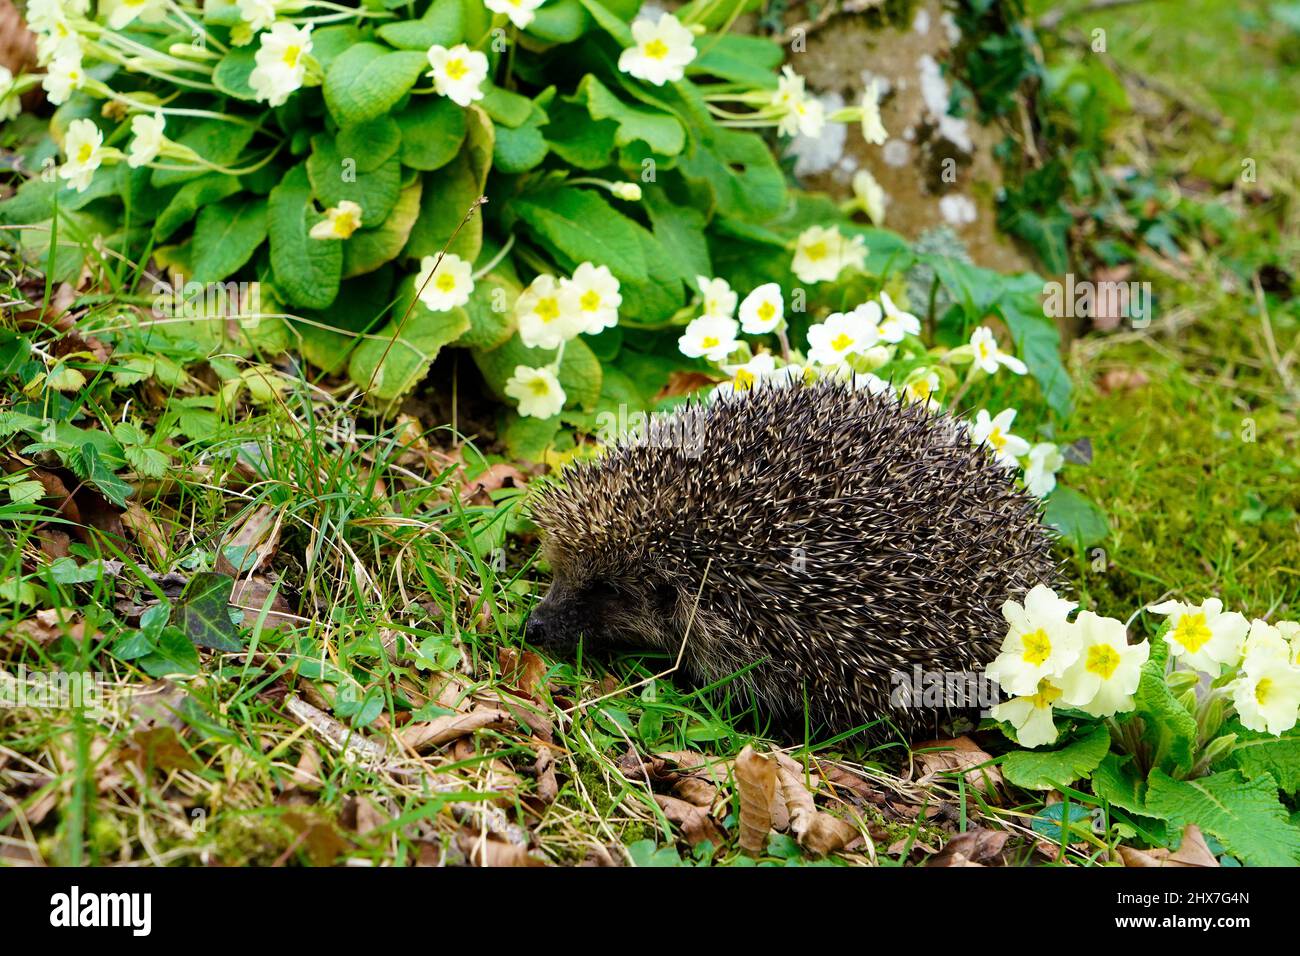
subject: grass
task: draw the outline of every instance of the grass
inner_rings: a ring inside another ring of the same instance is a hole
[[[0,532],[15,544],[0,561],[7,598],[0,624],[0,651],[8,671],[96,673],[102,680],[103,710],[0,709],[0,862],[289,864],[547,863],[746,864],[735,838],[739,802],[729,763],[764,730],[761,719],[719,688],[704,693],[673,682],[664,658],[544,661],[524,647],[520,627],[544,577],[514,489],[496,458],[412,418],[368,419],[347,390],[310,386],[275,371],[280,342],[196,343],[123,324],[121,299],[88,302],[75,331],[113,341],[120,351],[169,356],[190,375],[161,374],[113,391],[113,406],[93,404],[94,389],[72,389],[88,430],[107,431],[138,413],[167,438],[168,467],[143,487],[117,526],[92,483],[66,489],[84,523],[105,522],[109,533],[85,537],[37,504],[0,504]],[[1069,468],[1063,478],[1106,508],[1112,533],[1097,549],[1075,554],[1070,577],[1087,605],[1123,617],[1165,595],[1217,595],[1249,614],[1292,618],[1300,604],[1296,358],[1300,316],[1297,300],[1255,294],[1259,266],[1300,261],[1294,194],[1296,116],[1285,109],[1287,50],[1225,43],[1247,14],[1199,0],[1195,35],[1184,31],[1189,4],[1148,4],[1101,16],[1118,63],[1177,84],[1181,95],[1224,112],[1236,125],[1228,135],[1165,101],[1117,126],[1115,156],[1170,180],[1231,186],[1243,156],[1258,156],[1260,199],[1243,188],[1188,192],[1186,203],[1216,202],[1234,211],[1233,225],[1209,243],[1192,236],[1181,259],[1143,252],[1138,272],[1155,283],[1158,306],[1152,328],[1083,338],[1072,350],[1078,409],[1061,440],[1090,442],[1093,463]],[[862,837],[833,862],[894,865],[918,862],[957,831],[978,825],[1017,833],[1004,858],[1016,863],[1095,860],[1113,838],[1069,849],[1036,840],[1030,825],[1044,807],[1038,795],[997,806],[966,775],[941,772],[905,747],[812,739],[794,750],[823,806],[851,812]],[[150,603],[190,607],[183,583],[205,570],[238,568],[248,583],[234,596],[250,628],[247,653],[208,653],[188,677],[154,681],[152,656],[181,653],[140,619]],[[213,431],[217,368],[251,389],[240,419]],[[37,306],[56,297],[49,283],[15,268],[4,297]],[[49,558],[118,561],[83,582]],[[35,342],[53,355],[75,345],[69,328],[43,327]],[[810,862],[789,837],[769,842],[766,863]],[[727,831],[721,846],[701,841],[700,805]],[[9,460],[49,465],[51,453],[9,444]],[[473,714],[477,729],[460,735],[448,727],[457,714]],[[128,266],[110,262],[115,288],[130,287]],[[419,743],[412,728],[443,731],[445,743]],[[718,766],[716,777],[692,765],[703,753]],[[118,372],[73,359],[97,376]],[[199,361],[219,351],[224,365]]]

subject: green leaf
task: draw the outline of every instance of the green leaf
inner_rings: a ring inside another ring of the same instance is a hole
[[[310,227],[323,217],[311,211],[311,189],[304,163],[292,169],[270,194],[268,209],[268,228],[270,240],[270,255],[276,286],[289,304],[310,309],[320,309],[328,307],[337,294],[342,268],[342,251],[340,242],[311,239],[308,234]]]
[[[543,244],[558,252],[575,265],[584,261],[606,264],[620,280],[644,282],[648,274],[637,225],[592,191],[568,187],[558,187],[526,194],[515,199],[511,210],[529,226]]]
[[[128,462],[138,476],[153,478],[162,478],[166,473],[170,463],[166,454],[159,449],[136,446],[124,448],[124,453]]]
[[[1109,529],[1105,513],[1088,498],[1071,488],[1058,485],[1047,498],[1044,513],[1044,521],[1059,532],[1063,538],[1076,544],[1081,548],[1088,548],[1105,540],[1109,535]]]
[[[197,650],[184,633],[175,628],[167,628],[161,634],[152,652],[138,658],[137,663],[144,671],[154,677],[159,678],[175,674],[198,674],[200,667],[200,660]]]
[[[569,43],[581,37],[590,27],[591,19],[578,0],[551,0],[538,9],[527,29],[528,35],[553,43]]]
[[[132,487],[114,474],[104,461],[94,444],[87,442],[80,446],[76,471],[93,483],[98,490],[111,502],[121,508],[126,507],[128,497],[133,491]]]
[[[1177,699],[1164,679],[1165,655],[1154,656],[1143,667],[1139,686],[1134,696],[1135,708],[1130,719],[1140,719],[1142,723],[1142,738],[1151,750],[1150,766],[1183,774],[1190,772],[1195,759],[1194,749],[1197,737],[1197,726],[1195,718]]]
[[[240,184],[237,178],[218,173],[214,173],[186,183],[176,192],[154,222],[152,234],[155,241],[162,242],[169,238],[175,231],[193,218],[196,212],[212,203],[222,200],[240,191]]]
[[[654,235],[671,260],[679,278],[695,291],[697,276],[713,277],[713,269],[705,236],[707,221],[699,210],[672,202],[659,186],[649,185],[643,186],[643,205],[650,219]]]
[[[303,356],[327,373],[334,374],[345,368],[351,352],[361,335],[375,329],[385,320],[392,297],[394,266],[390,262],[373,271],[341,283],[338,295],[328,309],[318,312],[309,312],[302,317],[310,321],[293,324]]]
[[[420,19],[385,24],[378,29],[378,36],[397,49],[424,52],[434,44],[450,48],[464,39],[464,8],[461,0],[435,0]]]
[[[548,144],[538,124],[529,124],[516,128],[501,126],[497,127],[494,148],[494,166],[503,173],[514,174],[521,173],[534,168],[543,161],[549,150]]]
[[[1189,781],[1178,781],[1157,769],[1150,776],[1146,804],[1148,813],[1169,821],[1179,829],[1191,823],[1216,838],[1234,855],[1249,865],[1268,866],[1300,866],[1300,828],[1290,822],[1286,808],[1279,801],[1275,782],[1269,777],[1248,780],[1236,769]]]
[[[1225,767],[1239,769],[1248,779],[1261,779],[1265,776],[1271,777],[1279,789],[1288,794],[1300,792],[1300,727],[1294,727],[1280,736],[1248,730],[1238,720],[1234,720],[1221,732],[1237,734],[1237,741],[1225,762]]]
[[[467,149],[458,153],[455,159],[440,169],[426,175],[420,213],[405,250],[405,255],[421,258],[430,255],[437,255],[451,239],[448,251],[472,263],[477,257],[482,244],[482,215],[477,211],[462,228],[461,223],[482,192],[484,177],[474,167],[473,153]]]
[[[589,411],[594,410],[600,396],[603,371],[600,363],[585,341],[578,337],[566,343],[558,377],[567,397],[566,405]],[[556,350],[533,349],[526,347],[516,335],[496,349],[488,350],[474,349],[471,353],[491,390],[503,401],[507,401],[504,390],[506,382],[514,373],[517,366],[542,367],[554,362]]]
[[[377,227],[358,230],[350,239],[344,242],[343,277],[348,278],[375,270],[398,255],[406,244],[419,213],[423,182],[417,178],[410,186],[402,190],[392,211],[384,222]]]
[[[687,67],[687,74],[706,74],[757,89],[775,90],[778,84],[777,73],[784,58],[784,52],[781,46],[771,40],[762,37],[726,33],[697,40],[700,53]]]
[[[202,158],[215,165],[225,167],[234,167],[251,140],[254,132],[253,127],[215,119],[200,119],[187,126],[176,142],[193,149]],[[195,164],[192,169],[154,169],[151,179],[153,186],[162,187],[195,179],[208,174],[209,170]]]
[[[398,124],[393,118],[385,115],[363,123],[341,129],[337,137],[337,151],[340,156],[355,159],[357,172],[370,172],[376,170],[396,154],[401,144],[402,134]]]
[[[574,99],[585,102],[590,116],[596,120],[610,120],[618,124],[615,139],[616,146],[624,146],[639,140],[646,143],[654,152],[667,156],[675,156],[683,150],[686,141],[684,127],[674,116],[646,108],[629,105],[620,99],[598,80],[594,74],[588,74],[579,85]]]
[[[1148,813],[1145,805],[1146,783],[1133,767],[1131,758],[1109,753],[1091,774],[1092,789],[1095,795],[1111,804],[1131,813],[1144,815]]]
[[[249,78],[256,66],[256,48],[251,45],[243,48],[235,47],[225,54],[214,70],[212,79],[214,84],[221,92],[241,100],[256,101],[256,94],[249,82]]]
[[[626,20],[618,16],[598,0],[580,0],[583,6],[600,27],[614,37],[621,47],[626,48],[634,45],[633,36]]]
[[[507,275],[502,267],[498,267],[477,282],[465,307],[472,327],[455,343],[464,347],[490,350],[500,346],[513,336],[517,328],[513,307],[522,287],[512,275]]]
[[[226,278],[246,263],[267,236],[267,201],[260,198],[231,197],[216,204],[205,206],[199,214],[194,231],[195,256],[193,262],[194,280],[201,283],[215,282]]]
[[[362,171],[353,157],[342,154],[333,138],[322,133],[312,138],[312,152],[307,160],[306,168],[314,194],[324,207],[337,207],[344,199],[356,202],[362,208],[362,225],[366,227],[382,224],[396,204],[401,184],[401,166],[395,155],[369,172]]]
[[[518,127],[529,121],[533,114],[534,104],[528,97],[500,87],[492,86],[487,89],[479,105],[498,126]]]
[[[403,164],[414,169],[429,171],[443,167],[455,157],[465,138],[467,128],[466,111],[446,97],[413,96],[410,103],[394,116],[402,135],[400,158]]]
[[[392,320],[372,337],[364,340],[353,351],[349,365],[349,375],[354,382],[380,400],[394,400],[405,394],[424,378],[441,348],[462,335],[471,325],[463,309],[455,308],[445,312],[432,312],[415,297],[415,276],[408,276],[400,285]]]
[[[323,86],[324,97],[330,113],[341,126],[359,124],[387,113],[411,88],[429,65],[424,53],[412,51],[394,51],[375,43],[363,42],[351,47],[337,57],[328,69]]]
[[[1043,313],[1039,298],[1042,288],[1042,280],[1032,273],[1005,278],[989,272],[988,280],[1003,290],[995,306],[1005,320],[1014,340],[1017,353],[1026,364],[1053,410],[1063,417],[1068,417],[1071,411],[1071,383],[1060,357],[1060,336],[1054,321]]]
[[[172,612],[172,623],[181,629],[194,645],[224,652],[236,652],[242,650],[237,626],[232,621],[229,610],[234,581],[229,575],[201,571],[192,578]]]
[[[1100,764],[1109,751],[1110,743],[1109,732],[1104,724],[1097,724],[1084,736],[1054,751],[1023,750],[1009,753],[1002,764],[1002,772],[1008,780],[1025,789],[1047,790],[1067,786],[1076,780],[1088,777]]]
[[[753,134],[718,128],[709,142],[694,143],[678,162],[684,175],[707,186],[714,197],[716,209],[719,213],[744,221],[760,222],[773,218],[785,208],[787,197],[784,177],[763,140]]]
[[[562,425],[558,416],[547,419],[520,416],[514,409],[509,409],[503,417],[505,424],[501,431],[502,439],[510,456],[514,459],[527,461],[540,462],[544,460],[546,451],[551,447]]]
[[[596,170],[610,166],[617,151],[614,139],[619,126],[612,121],[597,121],[592,119],[586,108],[560,100],[549,111],[551,120],[546,129],[546,138],[552,149],[565,162],[583,169]]]

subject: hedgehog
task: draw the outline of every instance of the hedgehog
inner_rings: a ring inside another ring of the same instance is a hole
[[[996,654],[1007,628],[1000,607],[1041,583],[1056,587],[1061,569],[1038,500],[1016,487],[1013,473],[971,440],[965,423],[945,412],[845,383],[825,380],[809,385],[756,384],[747,392],[681,405],[593,460],[572,466],[544,484],[530,505],[553,581],[526,621],[525,638],[537,648],[561,656],[576,650],[665,652],[696,685],[724,685],[754,706],[772,728],[813,726],[837,733],[890,729],[907,736],[938,728],[965,708],[922,706],[905,691],[917,673],[977,675]]]

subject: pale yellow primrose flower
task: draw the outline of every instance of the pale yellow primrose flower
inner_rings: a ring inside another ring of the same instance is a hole
[[[165,9],[162,0],[103,0],[100,11],[101,15],[106,14],[108,25],[114,30],[122,30],[138,18],[145,22],[156,22],[164,17]]]
[[[159,112],[151,116],[144,114],[137,114],[132,117],[131,126],[133,137],[128,148],[128,165],[133,168],[138,168],[152,162],[159,154],[162,148],[164,139],[165,117]]]
[[[711,398],[715,398],[748,393],[760,382],[774,376],[777,371],[774,356],[767,352],[760,352],[744,364],[724,366],[724,370],[733,377],[730,381],[719,384],[711,394]]]
[[[514,26],[520,29],[524,29],[532,22],[536,15],[535,11],[543,4],[544,0],[484,0],[486,8],[494,13],[506,15]]]
[[[274,0],[237,0],[237,5],[240,17],[254,33],[272,27],[276,19],[276,9]]]
[[[421,268],[415,281],[415,287],[419,292],[420,301],[432,311],[443,312],[467,303],[474,287],[471,263],[452,253],[445,253],[440,261],[434,256],[425,256],[421,261]],[[356,212],[358,226],[360,210]]]
[[[352,200],[342,200],[337,207],[330,207],[325,210],[325,218],[313,226],[309,231],[309,237],[319,240],[346,240],[360,227],[362,219],[362,208]]]
[[[809,349],[808,356],[810,361],[816,364],[834,368],[844,365],[851,355],[861,354],[877,344],[879,333],[870,313],[858,308],[849,313],[835,313],[828,315],[824,321],[810,327],[807,334]]]
[[[845,267],[863,269],[868,251],[861,236],[844,237],[836,227],[812,226],[802,232],[798,238],[791,268],[800,281],[811,284],[823,281],[834,281]]]
[[[860,169],[852,178],[852,188],[857,204],[865,213],[874,225],[881,226],[885,221],[885,207],[887,196],[883,188],[867,169]]]
[[[1002,612],[1010,627],[998,655],[985,669],[986,676],[997,683],[1008,694],[1024,697],[1038,693],[1039,683],[1046,677],[1056,682],[1079,657],[1081,640],[1077,626],[1069,622],[1068,616],[1077,604],[1059,597],[1049,588],[1041,584],[1028,591],[1023,604],[1008,599],[1003,605]]]
[[[1076,621],[1081,641],[1079,657],[1059,680],[1064,703],[1080,709],[1094,717],[1103,718],[1132,710],[1135,706],[1133,696],[1140,682],[1142,667],[1150,657],[1149,641],[1130,646],[1124,623],[1115,619],[1102,617],[1090,611],[1081,611]]]
[[[1291,648],[1279,628],[1256,619],[1251,625],[1245,644],[1240,677],[1232,683],[1233,702],[1239,718],[1244,726],[1251,730],[1281,735],[1295,726],[1300,709],[1300,668],[1293,664]]]
[[[979,410],[971,430],[972,441],[977,445],[987,445],[993,452],[995,459],[1006,468],[1018,467],[1019,457],[1030,450],[1029,442],[1011,433],[1010,429],[1017,413],[1015,409],[1008,408],[999,413],[996,417],[991,417],[986,409]]]
[[[556,280],[554,276],[544,274],[536,277],[518,298],[515,307],[521,341],[530,348],[553,349],[582,333],[584,321],[575,291]]]
[[[696,281],[703,299],[703,314],[733,319],[737,311],[738,295],[723,278],[710,278],[697,275]]]
[[[489,66],[486,55],[461,43],[449,49],[435,44],[428,49],[426,55],[431,67],[426,75],[432,78],[437,93],[447,97],[460,106],[467,107],[474,101],[483,98],[482,84],[487,78]]]
[[[312,23],[300,29],[285,20],[273,24],[270,29],[261,33],[259,48],[255,55],[255,67],[249,76],[249,83],[258,101],[266,101],[270,107],[277,107],[287,102],[289,96],[303,85],[306,72],[306,58],[314,48],[311,36]]]
[[[723,316],[703,315],[696,318],[689,323],[678,341],[680,351],[686,356],[695,358],[702,357],[715,362],[721,362],[738,347],[737,335],[740,325],[736,320]]]
[[[881,339],[892,344],[900,343],[906,335],[919,335],[921,330],[919,317],[898,308],[893,302],[888,293],[882,290],[880,294],[880,301],[884,316],[879,325]]]
[[[614,327],[618,322],[618,309],[622,301],[619,283],[607,266],[596,266],[590,262],[583,262],[577,267],[571,279],[561,279],[561,286],[570,291],[575,297],[582,324],[582,333],[597,334],[605,329]]]
[[[1250,626],[1246,618],[1238,612],[1223,613],[1222,601],[1211,597],[1198,606],[1169,600],[1148,609],[1152,612],[1170,617],[1170,627],[1165,637],[1173,655],[1190,667],[1215,677],[1219,676],[1225,666],[1234,666],[1240,661],[1246,636]]]
[[[15,80],[11,71],[6,67],[0,65],[0,123],[16,118],[21,112],[21,104],[19,95],[15,91]]]
[[[1061,689],[1048,678],[1043,678],[1032,694],[1019,696],[1012,700],[996,705],[990,709],[991,716],[996,720],[1010,723],[1015,729],[1017,742],[1022,746],[1031,749],[1041,745],[1054,743],[1059,735],[1053,717],[1053,707],[1062,695]]]
[[[1022,361],[1010,354],[1001,350],[991,330],[984,326],[980,326],[973,331],[969,344],[973,354],[975,365],[983,371],[991,375],[996,373],[1000,366],[1005,366],[1017,375],[1025,375],[1028,369]]]
[[[1027,453],[1024,474],[1025,488],[1033,495],[1042,499],[1056,487],[1056,474],[1064,465],[1064,458],[1056,444],[1048,442],[1034,444]]]
[[[69,186],[82,193],[89,187],[94,173],[101,165],[103,159],[107,153],[102,146],[103,134],[92,120],[78,119],[70,122],[65,139],[66,161],[59,169],[59,176],[68,181]]]
[[[54,105],[62,105],[73,91],[80,89],[86,80],[79,51],[75,53],[57,56],[48,67],[46,74],[42,81],[42,87],[45,91],[47,100]]]
[[[682,80],[685,66],[695,59],[697,52],[694,45],[694,35],[671,14],[664,12],[656,22],[644,18],[635,20],[630,27],[635,45],[622,51],[618,63],[619,70],[657,86]]]
[[[562,410],[567,398],[555,374],[548,368],[535,368],[519,365],[504,387],[505,394],[518,402],[517,409],[521,416],[543,419],[551,418]]]
[[[784,318],[784,301],[782,291],[779,285],[775,282],[762,285],[752,291],[740,304],[739,315],[742,331],[749,335],[765,334],[774,331]]]

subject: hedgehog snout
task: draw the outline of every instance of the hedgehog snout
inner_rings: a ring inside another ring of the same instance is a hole
[[[546,650],[563,654],[576,648],[580,635],[589,629],[585,621],[580,593],[555,582],[544,597],[531,611],[525,627],[525,634],[528,642]]]

